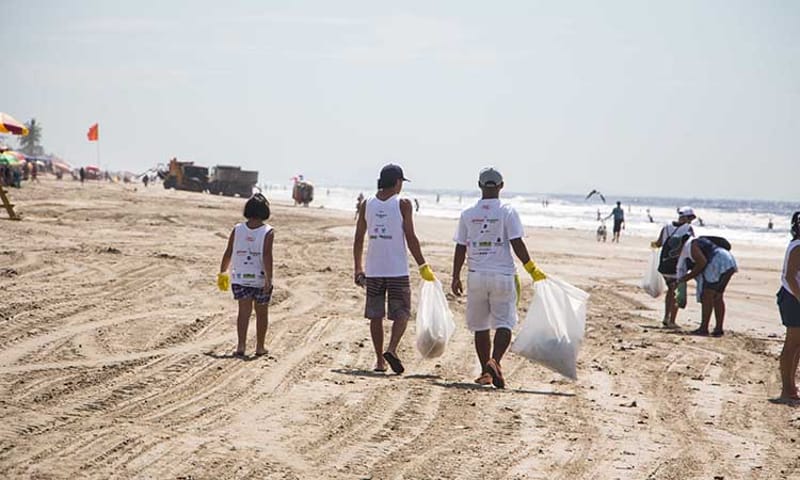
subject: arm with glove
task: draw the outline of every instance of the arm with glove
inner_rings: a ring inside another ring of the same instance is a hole
[[[546,275],[542,270],[538,268],[534,261],[531,259],[526,246],[522,238],[510,239],[510,242],[515,254],[523,264],[526,271],[531,277],[534,282],[546,279]]]
[[[222,258],[220,266],[220,270],[217,276],[217,286],[220,291],[227,291],[230,287],[230,275],[227,273],[230,266],[234,240],[234,234],[235,230],[232,230],[229,236],[227,246]]]

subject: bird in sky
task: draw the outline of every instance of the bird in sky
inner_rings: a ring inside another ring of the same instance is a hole
[[[595,189],[592,190],[592,191],[588,193],[585,199],[587,200],[593,196],[594,194],[598,195],[603,202],[604,204],[606,201],[606,200],[602,193]]]

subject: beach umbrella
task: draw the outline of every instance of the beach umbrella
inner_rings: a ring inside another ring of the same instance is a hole
[[[16,158],[19,162],[23,162],[27,160],[26,156],[23,154],[19,152],[9,150],[9,151],[4,152],[4,155],[12,156]]]
[[[8,154],[10,152],[5,152],[0,155],[0,165],[16,166],[21,162],[16,156]]]
[[[60,170],[68,172],[72,170],[71,166],[64,162],[56,161],[52,161],[51,164],[54,170]]]
[[[28,135],[28,128],[23,124],[12,117],[6,113],[0,112],[0,133],[9,133],[15,135],[19,135],[24,136]]]

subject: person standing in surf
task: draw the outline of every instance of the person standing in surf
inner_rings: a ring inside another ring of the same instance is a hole
[[[378,190],[375,195],[361,202],[359,206],[353,247],[354,263],[354,280],[357,286],[366,287],[365,318],[370,319],[370,333],[376,356],[375,372],[385,372],[387,362],[394,373],[402,374],[405,369],[397,353],[397,348],[406,329],[411,309],[411,299],[407,247],[419,267],[420,275],[424,281],[435,281],[434,274],[424,258],[414,228],[412,202],[399,197],[404,182],[409,180],[405,178],[401,167],[390,163],[382,168],[378,181]],[[383,351],[384,339],[383,321],[384,317],[392,322],[390,341],[387,349]],[[369,237],[365,264],[363,260],[363,248],[365,236]]]
[[[620,243],[619,242],[621,230],[624,228],[625,219],[624,221],[624,211],[621,207],[621,202],[617,201],[616,206],[609,215],[604,218],[607,219],[613,217],[614,221],[613,226],[613,231],[612,242]]]
[[[499,171],[491,167],[480,170],[478,184],[481,191],[481,198],[476,204],[462,212],[454,239],[456,243],[453,264],[452,292],[459,297],[464,291],[460,277],[464,261],[468,263],[466,322],[469,330],[473,332],[476,351],[481,367],[481,375],[474,381],[481,385],[493,384],[497,388],[505,388],[505,381],[501,367],[501,361],[511,342],[511,332],[517,321],[516,305],[519,294],[516,280],[516,270],[511,249],[535,282],[545,279],[546,275],[538,268],[530,257],[523,239],[524,229],[517,211],[510,205],[501,202],[499,195],[504,185],[503,178]],[[491,330],[495,330],[494,340],[491,337]]]

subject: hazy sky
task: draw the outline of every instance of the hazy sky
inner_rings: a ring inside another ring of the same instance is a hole
[[[473,188],[480,166],[493,164],[505,174],[507,189],[531,192],[583,192],[595,187],[607,194],[798,199],[800,138],[800,1],[783,1],[479,1],[224,1],[49,1],[3,2],[2,51],[3,75],[0,109],[24,121],[34,117],[42,124],[44,147],[75,164],[95,163],[95,146],[85,139],[89,125],[99,121],[102,165],[138,172],[174,156],[204,164],[238,164],[261,171],[261,181],[285,182],[298,172],[322,184],[373,185],[380,167],[389,160],[401,164],[416,188]]]

